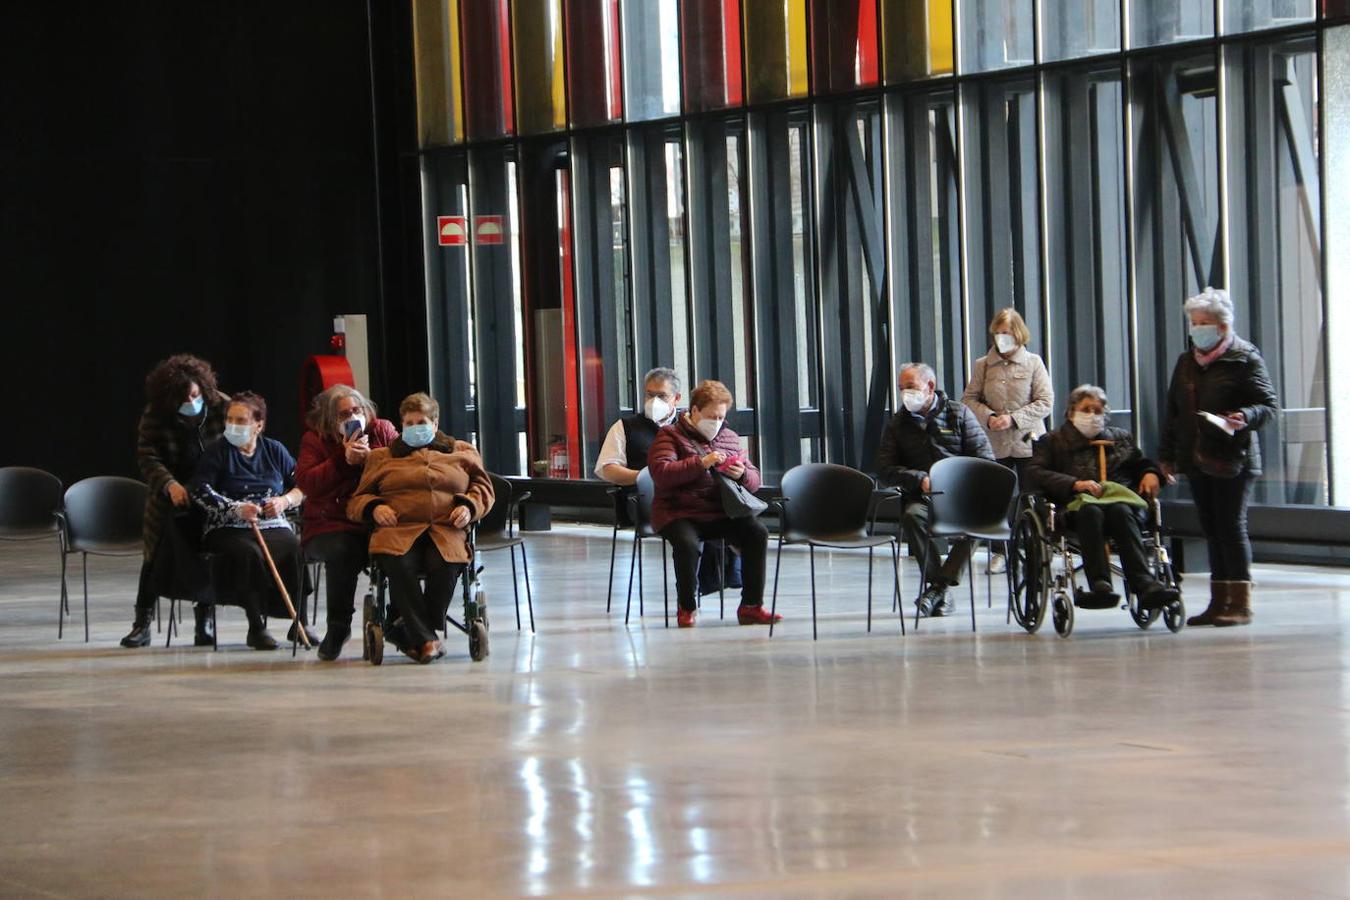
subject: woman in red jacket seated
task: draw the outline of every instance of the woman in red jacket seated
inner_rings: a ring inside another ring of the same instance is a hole
[[[692,392],[689,412],[659,430],[648,455],[648,468],[655,487],[651,526],[672,545],[679,603],[677,618],[679,628],[695,625],[697,572],[700,540],[723,539],[740,548],[742,555],[742,599],[736,615],[741,625],[769,624],[774,618],[762,607],[768,535],[765,526],[754,516],[732,519],[725,514],[713,469],[753,491],[761,485],[760,472],[742,451],[738,435],[724,424],[734,398],[720,381],[704,381]]]
[[[307,559],[324,562],[327,587],[327,630],[317,652],[320,660],[335,660],[350,635],[357,581],[368,558],[368,529],[347,519],[346,506],[355,489],[370,450],[389,446],[399,434],[391,422],[377,417],[375,406],[353,387],[337,384],[316,396],[307,418],[308,429],[302,438],[294,480],[308,498],[302,509],[302,545]]]

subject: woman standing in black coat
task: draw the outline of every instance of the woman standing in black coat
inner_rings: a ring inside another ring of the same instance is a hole
[[[1261,474],[1260,446],[1255,432],[1279,412],[1278,399],[1258,348],[1233,332],[1234,307],[1225,290],[1208,288],[1185,302],[1191,346],[1176,362],[1169,387],[1159,457],[1170,480],[1176,472],[1186,474],[1208,546],[1211,570],[1211,597],[1208,609],[1188,620],[1188,625],[1244,626],[1251,622],[1251,548],[1247,530],[1247,507],[1255,478]]]

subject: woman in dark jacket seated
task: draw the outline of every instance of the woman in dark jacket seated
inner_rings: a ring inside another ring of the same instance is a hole
[[[689,412],[660,429],[649,452],[648,467],[655,489],[651,525],[672,545],[679,605],[677,620],[679,628],[694,626],[697,604],[695,591],[700,540],[722,539],[741,548],[743,562],[741,603],[736,614],[741,625],[770,624],[771,614],[762,607],[768,530],[756,517],[729,518],[724,511],[712,469],[754,491],[761,485],[760,472],[742,452],[738,435],[724,424],[734,398],[720,381],[704,381],[692,392]]]
[[[215,373],[209,362],[184,353],[162,360],[147,376],[145,385],[147,402],[138,426],[137,463],[148,490],[143,526],[144,558],[136,601],[133,628],[121,641],[123,648],[145,647],[151,641],[151,626],[157,598],[164,593],[156,574],[180,572],[186,561],[176,557],[175,548],[188,548],[188,540],[178,540],[177,525],[192,532],[191,542],[200,537],[200,527],[186,487],[202,454],[222,433],[228,397],[217,390]],[[193,606],[196,622],[194,645],[209,646],[214,642],[204,605]]]
[[[443,626],[456,580],[469,560],[466,529],[489,512],[495,502],[492,482],[475,447],[438,431],[439,405],[425,393],[415,393],[404,399],[400,406],[402,433],[388,448],[372,451],[346,512],[352,520],[376,526],[368,549],[389,581],[394,618],[384,633],[395,646],[418,663],[429,663],[446,653],[435,631]],[[425,587],[418,580],[425,575]]]
[[[1160,489],[1160,468],[1143,456],[1130,432],[1106,424],[1109,408],[1105,390],[1094,385],[1081,385],[1070,392],[1065,424],[1037,442],[1027,470],[1029,487],[1070,508],[1065,523],[1076,529],[1083,566],[1092,593],[1078,598],[1080,605],[1101,608],[1115,605],[1121,599],[1113,590],[1106,540],[1114,540],[1127,581],[1143,609],[1162,608],[1178,599],[1178,592],[1155,578],[1149,568],[1136,511]],[[1100,481],[1100,450],[1093,441],[1110,442],[1105,448],[1107,482]]]
[[[290,616],[251,525],[257,524],[290,597],[300,597],[301,566],[298,540],[284,513],[302,502],[304,496],[294,483],[295,460],[283,444],[262,435],[267,415],[266,402],[257,394],[245,392],[233,396],[227,408],[223,439],[208,447],[199,462],[189,491],[206,516],[204,549],[225,556],[233,579],[227,587],[248,617],[247,645],[258,650],[275,650],[278,644],[266,629],[263,616]],[[303,623],[305,605],[302,597],[299,615]],[[295,639],[294,624],[289,639]]]
[[[368,529],[348,518],[345,511],[371,450],[388,447],[399,435],[393,423],[377,417],[374,405],[355,389],[346,385],[335,385],[315,397],[307,418],[308,429],[302,438],[295,480],[307,498],[302,510],[301,544],[307,559],[323,561],[327,587],[327,630],[317,652],[320,660],[335,660],[350,635],[355,593],[360,573],[368,559]]]

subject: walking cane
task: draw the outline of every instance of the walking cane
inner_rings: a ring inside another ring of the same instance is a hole
[[[256,537],[293,622],[297,634],[307,649],[312,646],[303,626],[300,624],[298,615],[283,581],[266,544],[260,529],[256,522],[249,523]]]
[[[1090,440],[1091,445],[1097,448],[1098,452],[1099,472],[1099,482],[1104,488],[1107,478],[1106,447],[1113,446],[1114,440]],[[1110,548],[1110,544],[1108,540],[1107,545],[1107,555],[1109,561]]]

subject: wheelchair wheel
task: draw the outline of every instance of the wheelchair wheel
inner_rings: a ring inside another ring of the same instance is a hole
[[[1170,604],[1162,610],[1164,622],[1168,629],[1173,633],[1177,633],[1185,627],[1186,621],[1186,611],[1184,601],[1179,599],[1174,603]]]
[[[1067,592],[1060,590],[1054,593],[1052,601],[1052,619],[1055,630],[1060,637],[1066,638],[1072,633],[1074,626],[1074,606],[1072,598]]]
[[[1029,633],[1036,633],[1043,623],[1048,604],[1050,587],[1050,555],[1047,548],[1044,530],[1039,517],[1033,509],[1025,509],[1019,514],[1014,527],[1014,538],[1010,562],[1013,575],[1012,613],[1017,623]]]
[[[1128,608],[1131,616],[1140,629],[1147,630],[1159,617],[1161,610],[1157,609],[1145,609],[1141,607],[1138,596],[1130,592]]]
[[[476,662],[481,661],[489,655],[489,643],[488,630],[485,623],[480,619],[471,623],[468,629],[469,650],[471,659]]]
[[[377,666],[381,665],[383,660],[384,638],[383,629],[378,625],[371,623],[364,630],[364,656],[371,664]]]

